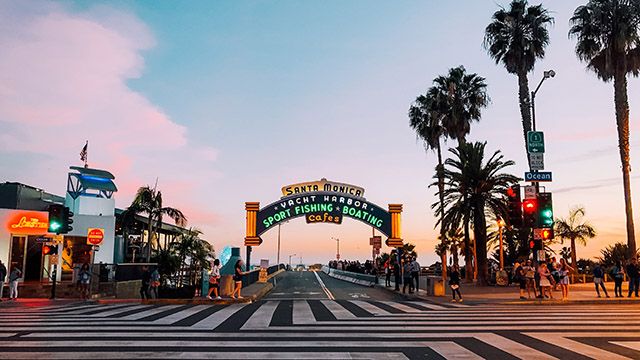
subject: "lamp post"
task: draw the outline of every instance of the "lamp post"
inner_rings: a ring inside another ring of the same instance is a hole
[[[537,86],[535,90],[531,92],[531,98],[532,120],[532,131],[536,131],[535,109],[535,97],[541,86],[544,81],[549,78],[553,78],[556,74],[554,70],[548,70],[543,72],[543,77]]]
[[[331,239],[335,240],[337,243],[337,248],[336,259],[339,260],[340,258],[339,243],[340,239],[338,238],[331,237]]]
[[[499,242],[500,270],[504,270],[504,262],[503,241],[503,228],[505,224],[503,220],[500,218],[497,219],[497,224],[499,228]]]
[[[296,256],[295,252],[294,254],[289,255],[289,268],[291,268],[291,258],[294,256]]]
[[[280,261],[280,249],[281,231],[281,223],[279,223],[278,226],[278,233],[277,250],[277,264],[279,267]]]

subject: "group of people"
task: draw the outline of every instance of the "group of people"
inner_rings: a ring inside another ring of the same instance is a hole
[[[546,262],[536,263],[529,259],[516,262],[513,269],[513,280],[519,284],[521,300],[531,299],[532,292],[534,298],[545,299],[543,298],[554,299],[552,291],[557,291],[559,286],[562,293],[562,301],[569,300],[569,275],[575,271],[563,257],[558,262],[554,256]],[[613,278],[615,297],[623,297],[622,286],[625,274],[629,277],[629,285],[628,298],[633,294],[638,297],[640,279],[637,259],[633,258],[625,268],[619,260],[610,268],[608,274]],[[593,268],[592,273],[597,297],[601,297],[600,289],[608,299],[610,297],[604,284],[606,271],[602,264],[596,263]]]
[[[215,258],[209,276],[209,290],[206,298],[212,300],[221,300],[220,291],[220,281],[221,277],[220,272],[220,261]],[[241,295],[242,283],[242,278],[246,273],[243,269],[243,264],[242,260],[238,259],[235,264],[234,269],[234,274],[232,277],[234,284],[234,288],[230,297],[233,299],[244,299]]]
[[[408,286],[409,290],[409,294],[411,294],[418,291],[419,287],[419,282],[420,266],[415,257],[409,256],[403,256],[399,264],[394,258],[396,257],[387,259],[384,264],[385,282],[385,287],[391,287],[391,277],[394,275],[395,291],[400,291],[400,284],[403,283],[402,292],[405,294]]]
[[[7,269],[0,259],[0,301],[2,301],[3,295],[4,283],[8,275],[9,285],[9,300],[13,300],[17,299],[18,295],[18,284],[19,280],[22,276],[22,271],[16,266],[13,267],[12,271],[8,274]]]
[[[371,260],[366,260],[363,264],[359,261],[339,260],[333,260],[328,263],[329,267],[334,269],[364,274],[376,275],[377,272],[373,263]]]

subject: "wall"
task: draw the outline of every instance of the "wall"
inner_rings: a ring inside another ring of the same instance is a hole
[[[115,216],[103,216],[81,215],[74,215],[72,224],[73,230],[67,235],[85,237],[87,236],[88,228],[100,228],[104,229],[104,239],[99,251],[95,252],[94,261],[95,265],[100,262],[107,263],[113,263],[114,259],[115,239]]]
[[[9,259],[9,254],[12,230],[9,228],[8,223],[10,221],[15,217],[24,214],[34,213],[43,219],[48,219],[48,212],[36,211],[29,211],[9,209],[0,209],[0,259],[8,269]],[[32,230],[31,235],[46,234],[46,229],[42,230]]]

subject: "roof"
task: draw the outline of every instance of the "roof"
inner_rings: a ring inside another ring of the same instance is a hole
[[[103,191],[107,191],[116,192],[117,188],[113,181],[108,178],[79,174],[78,179],[82,185],[83,188],[88,189],[93,189]]]
[[[70,169],[78,171],[81,175],[109,179],[114,180],[115,176],[109,172],[104,170],[90,168],[74,166],[71,166]]]

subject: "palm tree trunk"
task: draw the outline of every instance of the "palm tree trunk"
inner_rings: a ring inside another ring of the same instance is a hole
[[[527,155],[528,163],[530,166],[530,161],[526,143],[527,139],[527,132],[532,130],[531,112],[530,103],[530,93],[528,85],[527,73],[522,70],[517,73],[518,78],[519,94],[519,104],[522,122],[524,139],[525,152]]]
[[[575,271],[578,271],[577,264],[576,241],[575,238],[571,238],[571,266],[573,267],[574,271],[572,274],[571,279],[573,284],[575,281]]]
[[[147,240],[148,246],[148,250],[146,256],[146,262],[149,263],[151,258],[152,246],[153,232],[152,213],[150,213],[148,217],[148,236]]]
[[[620,155],[622,166],[623,182],[625,202],[627,236],[628,254],[630,258],[634,256],[636,252],[636,245],[633,218],[632,209],[630,179],[629,130],[629,109],[627,91],[627,83],[625,71],[617,70],[614,79],[614,95],[619,146]]]
[[[484,210],[484,201],[479,201],[474,208],[474,235],[476,247],[476,259],[478,271],[478,276],[477,281],[478,285],[484,286],[488,286],[488,277],[486,233],[486,220]]]
[[[469,224],[469,215],[465,213],[463,223],[464,221],[464,239],[465,247],[464,251],[465,263],[465,280],[468,282],[473,282],[473,277],[474,269],[472,261],[473,257],[473,251],[471,247],[470,241]]]
[[[452,261],[454,266],[457,267],[458,267],[459,263],[459,259],[458,255],[459,249],[456,245],[451,251],[452,255]]]
[[[446,230],[444,220],[445,211],[444,202],[444,168],[442,160],[442,155],[441,151],[440,140],[438,139],[437,151],[438,161],[437,171],[438,183],[438,189],[440,205],[441,214],[440,223],[440,237],[443,244],[446,242]],[[442,267],[442,277],[444,283],[447,279],[447,261],[446,246],[443,246]]]

